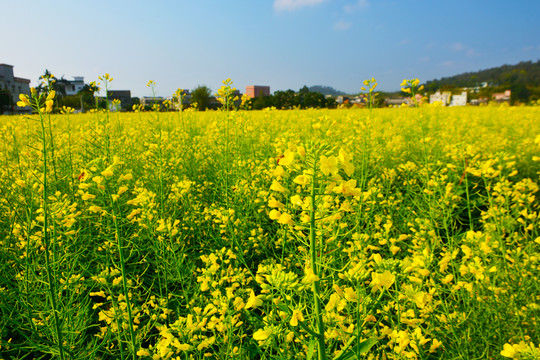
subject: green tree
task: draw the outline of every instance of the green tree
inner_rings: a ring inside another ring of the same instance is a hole
[[[209,87],[202,85],[203,86],[200,85],[192,91],[191,95],[192,99],[192,103],[196,103],[197,105],[197,109],[200,110],[206,110],[210,105],[211,91]]]
[[[511,100],[512,104],[519,103],[527,103],[532,93],[525,85],[521,84],[517,83],[519,84],[514,84],[510,87],[511,93]]]
[[[78,91],[77,95],[82,103],[82,110],[95,108],[96,104],[94,93],[96,89],[90,85],[86,84]]]

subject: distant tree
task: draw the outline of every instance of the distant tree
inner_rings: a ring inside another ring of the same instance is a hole
[[[510,87],[511,93],[511,101],[513,105],[517,102],[523,103],[527,103],[532,93],[525,85],[521,84],[517,83],[519,84],[515,84]]]
[[[44,92],[44,93],[48,93],[49,91],[54,90],[54,84],[57,80],[55,76],[47,69],[46,68],[44,74],[39,77],[39,83],[37,87],[35,88],[37,92],[38,96],[39,95]]]
[[[309,89],[305,84],[299,91],[298,93],[301,94],[307,94],[311,91]]]
[[[329,97],[331,98],[326,98],[326,107],[330,109],[335,109],[337,106],[337,102],[335,98],[333,97]]]
[[[90,109],[95,108],[96,104],[95,98],[94,95],[94,88],[87,84],[86,84],[78,91],[77,95],[82,103],[83,110],[84,109]]]
[[[254,110],[259,110],[273,106],[273,96],[271,95],[269,96],[261,96],[251,99],[250,98],[251,104],[251,108]]]
[[[299,98],[296,97],[296,93],[292,90],[288,89],[290,90],[284,91],[278,91],[274,92],[272,106],[273,106],[279,109],[290,109],[294,107],[299,105]]]
[[[70,107],[74,109],[79,109],[81,106],[81,96],[79,95],[71,95],[69,96],[64,96],[59,98],[58,101],[58,106],[61,107],[63,106]]]
[[[302,108],[322,108],[326,107],[326,99],[323,94],[322,94],[318,92],[309,92],[303,96],[302,103]]]
[[[203,85],[203,86],[199,85],[198,87],[193,90],[191,94],[192,100],[192,102],[197,104],[197,109],[200,110],[206,110],[210,105],[211,91],[208,87]]]

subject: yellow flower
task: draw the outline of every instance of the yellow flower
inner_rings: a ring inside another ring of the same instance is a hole
[[[340,300],[340,296],[336,293],[333,293],[330,297],[330,298],[325,308],[326,311],[331,311],[335,308],[337,304]]]
[[[374,292],[382,288],[384,288],[388,289],[394,283],[395,279],[395,275],[393,275],[390,271],[386,270],[383,274],[373,272],[372,275],[372,280],[370,284],[373,287],[372,292]]]
[[[286,150],[283,157],[279,159],[278,164],[284,166],[288,166],[292,164],[294,160],[295,153],[289,150]]]
[[[267,339],[272,333],[272,329],[268,329],[264,330],[260,329],[261,330],[256,331],[253,335],[254,340],[261,341],[263,341]]]
[[[144,357],[153,355],[146,349],[142,348],[136,352],[137,356]]]
[[[451,282],[453,280],[453,276],[452,274],[448,274],[445,278],[440,281],[444,284],[447,284]]]
[[[192,349],[192,346],[188,344],[183,343],[179,343],[179,342],[176,338],[172,345],[176,347],[179,351],[188,351]]]
[[[52,112],[54,102],[51,98],[51,100],[46,100],[45,104],[46,106],[44,111],[48,113]]]
[[[431,352],[433,352],[443,344],[439,341],[440,340],[434,339],[432,340],[432,344],[429,350]]]
[[[280,211],[276,209],[272,209],[269,214],[270,219],[274,220],[278,220],[280,218],[281,214],[281,212]]]
[[[291,225],[295,223],[294,222],[292,219],[291,215],[287,213],[283,213],[279,216],[278,223],[286,225],[287,224]]]
[[[94,199],[96,196],[92,194],[88,193],[85,193],[80,197],[84,200]]]
[[[343,182],[338,186],[333,189],[334,192],[338,194],[342,194],[346,196],[358,196],[362,194],[361,190],[357,188],[356,187],[356,179],[352,179],[345,182]]]
[[[315,274],[311,268],[307,268],[305,271],[306,276],[302,279],[302,283],[305,284],[311,284],[315,282],[315,281],[319,281],[320,277]]]
[[[308,184],[310,179],[309,176],[305,175],[298,175],[293,181],[293,182],[302,186],[304,186]]]
[[[286,342],[288,342],[289,343],[293,341],[294,337],[294,332],[290,331],[286,336],[285,338]]]
[[[341,148],[340,148],[338,157],[339,161],[343,164],[345,164],[349,163],[352,159],[352,157],[345,149]]]
[[[339,169],[338,168],[338,159],[334,156],[327,157],[323,155],[322,155],[320,159],[320,167],[321,171],[324,175],[328,175],[330,174],[334,175],[338,173]]]
[[[252,289],[248,300],[245,305],[245,309],[254,308],[255,308],[262,305],[263,304],[263,300],[262,300],[260,295],[258,296],[257,297]]]
[[[290,199],[291,204],[298,206],[302,206],[303,203],[301,197],[298,195],[293,195]]]
[[[290,324],[291,326],[295,327],[298,325],[298,321],[303,322],[304,320],[304,318],[300,310],[298,310],[294,309],[291,317]]]
[[[268,202],[268,206],[273,208],[277,208],[281,209],[285,207],[285,205],[279,201],[274,198],[275,197],[270,197],[269,201]]]
[[[344,289],[344,291],[346,300],[350,302],[357,302],[358,298],[356,291],[350,287],[348,287]]]
[[[279,183],[279,182],[275,180],[274,179],[270,188],[270,190],[271,190],[283,193],[288,193],[288,190]]]
[[[502,356],[510,358],[515,358],[515,357],[518,353],[515,348],[511,345],[507,343],[505,345],[504,343],[503,349],[500,353]]]
[[[273,176],[276,177],[283,177],[286,173],[283,167],[278,165],[274,170],[273,172]]]
[[[19,99],[21,100],[17,102],[17,106],[22,107],[31,106],[31,104],[28,96],[24,94],[19,94]]]
[[[132,174],[126,174],[124,175],[120,175],[119,179],[118,177],[118,182],[129,180],[131,180],[133,178]]]
[[[107,72],[105,75],[97,77],[100,79],[100,80],[108,82],[113,81],[113,79]]]

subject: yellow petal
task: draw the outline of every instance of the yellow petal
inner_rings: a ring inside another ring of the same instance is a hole
[[[263,341],[267,339],[272,333],[272,330],[270,329],[264,330],[260,329],[253,334],[253,338],[258,341]]]
[[[502,356],[510,358],[514,358],[517,353],[513,346],[507,343],[508,344],[504,344],[503,349],[500,353]]]

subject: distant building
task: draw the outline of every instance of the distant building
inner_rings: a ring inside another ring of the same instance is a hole
[[[483,88],[485,88],[489,85],[488,84],[487,82],[482,82],[481,84],[473,87],[466,87],[462,89],[468,91],[470,92],[477,93]]]
[[[511,99],[511,90],[505,90],[504,93],[496,93],[492,94],[492,100],[499,103],[506,102],[508,102],[509,103]]]
[[[80,76],[74,76],[72,80],[63,79],[57,80],[57,82],[61,82],[65,89],[65,94],[68,96],[76,95],[79,91],[83,89],[84,85],[84,77]]]
[[[430,101],[429,99],[430,104],[432,104],[436,102],[440,102],[443,106],[447,106],[450,102],[452,95],[450,92],[446,92],[440,93],[442,92],[438,91],[434,94],[430,95]]]
[[[404,104],[410,106],[411,104],[411,100],[410,98],[400,97],[398,98],[385,98],[385,102],[387,106],[393,107],[396,106],[400,106]]]
[[[343,96],[337,96],[336,98],[336,102],[339,104],[349,103],[349,97]]]
[[[270,94],[270,86],[265,86],[249,85],[251,86],[246,86],[246,95],[250,97],[250,98],[254,98],[264,96],[269,96]]]
[[[110,103],[114,100],[119,100],[121,104],[121,108],[126,109],[131,109],[132,105],[131,92],[130,90],[109,90],[107,94],[108,94],[108,98]],[[120,109],[115,109],[118,110]]]
[[[25,94],[30,96],[30,79],[19,78],[14,76],[13,67],[12,65],[4,64],[0,64],[0,89],[4,89],[9,91],[12,97],[12,101],[14,106],[19,100],[19,94]],[[14,110],[30,111],[29,107],[18,109],[15,105]]]
[[[453,95],[450,102],[449,106],[466,106],[467,102],[467,92],[465,91],[458,95]]]
[[[165,99],[166,101],[166,99],[162,97],[144,96],[141,98],[140,99],[140,104],[144,106],[151,106],[154,104],[162,104]]]
[[[488,98],[484,97],[481,97],[477,99],[471,99],[470,104],[473,105],[477,106],[480,105],[488,104]]]

